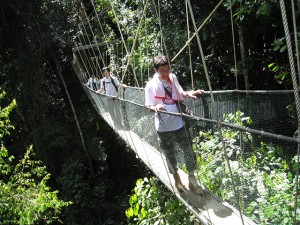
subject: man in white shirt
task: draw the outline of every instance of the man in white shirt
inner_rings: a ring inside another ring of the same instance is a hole
[[[118,95],[118,91],[120,84],[118,80],[115,76],[111,75],[109,70],[108,67],[103,67],[102,70],[103,77],[100,81],[100,92],[104,92],[107,95],[112,97],[116,97]]]
[[[105,93],[107,96],[107,108],[109,112],[114,125],[117,129],[121,129],[123,126],[122,127],[121,116],[121,111],[120,103],[117,97],[118,95],[118,91],[120,87],[126,87],[126,85],[122,85],[116,77],[111,74],[108,67],[103,67],[102,70],[103,77],[100,81],[100,90],[96,92],[101,93]]]
[[[183,151],[185,162],[189,177],[189,189],[199,194],[204,193],[201,187],[198,183],[194,175],[194,172],[197,166],[196,163],[197,160],[195,154],[191,148],[191,138],[189,132],[187,132],[184,126],[185,124],[181,116],[173,115],[165,113],[160,113],[156,110],[164,110],[168,112],[179,113],[178,103],[184,101],[184,97],[196,98],[196,94],[202,94],[204,90],[190,91],[184,91],[180,85],[176,77],[173,73],[170,73],[170,66],[169,59],[165,56],[157,56],[154,60],[154,67],[155,73],[152,79],[146,84],[145,91],[145,105],[150,108],[156,111],[155,118],[155,126],[159,139],[160,146],[166,157],[169,170],[174,176],[175,186],[178,191],[184,191],[185,188],[181,181],[178,171],[176,155],[175,143],[177,143]]]

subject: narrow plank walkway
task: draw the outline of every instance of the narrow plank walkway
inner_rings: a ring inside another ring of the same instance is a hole
[[[115,128],[109,115],[106,113],[102,116],[126,143],[134,150],[136,154],[169,189],[176,194],[176,195],[186,206],[203,224],[212,225],[255,225],[255,223],[245,216],[241,219],[240,213],[234,208],[227,203],[222,201],[205,190],[204,195],[197,195],[189,190],[187,188],[186,192],[180,193],[174,190],[174,180],[171,174],[167,172],[165,157],[156,149],[147,143],[134,132]],[[179,171],[182,182],[188,188],[188,177],[186,173],[181,170]]]

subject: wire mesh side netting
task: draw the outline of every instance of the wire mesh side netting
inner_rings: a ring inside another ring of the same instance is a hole
[[[245,117],[250,117],[252,121],[248,126],[248,127],[256,130],[263,131],[279,135],[283,135],[289,137],[293,137],[297,130],[297,121],[293,92],[291,91],[270,91],[266,92],[260,91],[245,92],[239,91],[218,91],[213,92],[215,107],[213,107],[210,93],[199,95],[197,99],[186,98],[185,102],[196,117],[209,119],[213,119],[222,122],[224,114],[234,114],[238,111],[242,112]],[[144,97],[144,89],[126,88],[124,99],[140,104],[144,104],[143,95]],[[208,125],[204,122],[201,122],[203,126]]]
[[[217,120],[222,122],[224,114],[234,114],[238,111],[242,112],[245,117],[251,117],[252,123],[247,126],[257,130],[268,132],[279,135],[284,135],[292,138],[297,129],[296,111],[295,109],[293,92],[282,91],[266,92],[255,91],[251,92],[228,91],[220,92],[213,93],[215,106],[213,107],[211,98],[209,93],[198,96],[198,99],[186,99],[187,104],[197,117]]]
[[[240,209],[246,215],[250,217],[258,224],[292,224],[295,195],[295,187],[297,182],[294,177],[296,166],[297,143],[293,143],[236,130],[225,126],[220,126],[214,130],[209,130],[200,131],[198,136],[194,140],[194,150],[198,155],[198,166],[199,178],[204,186],[221,199]],[[299,217],[300,204],[298,204],[297,208]]]
[[[202,185],[217,197],[235,207],[259,224],[292,224],[294,219],[293,211],[295,207],[299,218],[300,212],[300,204],[295,205],[295,188],[298,181],[295,178],[297,163],[297,157],[298,141],[295,135],[297,130],[296,111],[295,113],[293,92],[285,91],[264,92],[260,91],[254,92],[225,91],[214,93],[214,108],[209,93],[198,96],[198,99],[186,99],[186,103],[196,116],[192,121],[192,125],[189,131],[193,138],[193,149],[197,154],[198,165],[197,170],[198,178]],[[135,95],[136,89],[128,89],[126,96],[139,103],[143,99],[138,99],[140,94]],[[183,152],[178,149],[177,159],[182,169],[186,170]],[[144,115],[139,118],[148,122],[153,119]],[[140,133],[145,139],[148,132]],[[156,143],[155,137],[151,139],[151,144]]]

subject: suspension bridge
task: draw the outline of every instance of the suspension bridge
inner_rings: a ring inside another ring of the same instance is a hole
[[[239,90],[213,91],[207,71],[205,72],[209,90],[195,99],[185,99],[185,103],[192,111],[194,115],[187,115],[179,113],[158,112],[184,117],[190,120],[191,126],[185,130],[194,140],[192,149],[197,155],[198,168],[196,172],[198,180],[204,190],[204,194],[197,194],[187,189],[183,192],[179,192],[175,189],[173,177],[167,168],[166,158],[162,152],[157,141],[157,134],[154,127],[154,111],[145,106],[144,88],[136,81],[136,87],[130,86],[120,88],[117,97],[113,99],[85,85],[91,74],[102,77],[101,68],[109,63],[115,70],[119,79],[123,81],[130,67],[134,68],[133,62],[131,61],[138,35],[134,41],[131,51],[128,51],[123,39],[109,42],[93,43],[88,37],[95,37],[89,21],[89,16],[83,11],[83,22],[80,27],[81,33],[78,38],[81,40],[81,44],[73,48],[73,58],[72,65],[85,91],[98,113],[131,148],[144,163],[203,224],[242,225],[260,224],[264,219],[261,215],[263,210],[274,210],[274,205],[266,200],[267,196],[272,198],[279,192],[289,191],[280,186],[280,180],[275,192],[270,191],[265,179],[267,176],[269,181],[279,179],[271,172],[278,169],[278,163],[264,165],[264,154],[271,154],[269,150],[275,151],[279,149],[295,156],[295,160],[299,163],[299,145],[298,132],[299,102],[297,89],[293,90],[271,91],[243,91]],[[295,188],[292,192],[293,212],[294,224],[298,224],[300,211],[297,199],[298,185],[299,179],[296,173],[295,180]],[[188,178],[182,154],[179,148],[177,157],[181,168],[179,173],[184,185],[188,188]],[[193,38],[197,38],[200,52],[203,50],[198,35],[201,26],[197,28],[194,22],[195,34],[188,38],[187,45]],[[119,60],[116,52],[125,52],[127,62],[118,67]],[[112,114],[109,101],[113,101],[117,111]],[[296,112],[292,113],[287,107],[296,103]],[[193,20],[192,9],[190,3],[186,1],[187,8]],[[246,117],[252,120],[251,124],[242,124]],[[95,15],[97,15],[96,7],[92,1]],[[135,71],[133,68],[132,74],[137,81]],[[182,50],[172,59],[173,63]],[[218,9],[222,2],[221,0],[214,10]],[[145,17],[143,12],[139,26]],[[147,0],[143,11],[149,6]],[[210,19],[214,11],[206,18]],[[201,60],[205,69],[205,60]],[[96,17],[100,25],[99,16]],[[181,49],[188,47],[184,45]]]

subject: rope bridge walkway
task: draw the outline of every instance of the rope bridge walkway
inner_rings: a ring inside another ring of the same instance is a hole
[[[142,104],[143,99],[139,98],[139,93],[137,89],[128,87],[124,92],[124,98],[120,98],[113,100],[117,106],[118,112],[116,113],[116,117],[112,118],[109,107],[108,109],[110,99],[108,99],[104,94],[99,94],[85,86],[84,87],[95,108],[98,112],[105,120],[118,134],[135,152],[136,154],[170,190],[174,192],[181,201],[205,224],[236,224],[255,224],[243,215],[244,222],[242,223],[239,212],[235,208],[219,199],[206,190],[204,195],[197,195],[188,190],[182,193],[177,192],[174,187],[174,181],[172,175],[168,171],[166,167],[166,161],[161,152],[158,145],[156,132],[154,126],[154,112],[152,112]],[[180,170],[180,175],[182,180],[186,187],[188,182],[187,175],[183,170]],[[76,62],[72,65],[76,68]],[[80,75],[80,70],[76,73]]]
[[[214,193],[205,186],[205,182],[200,182],[205,190],[204,195],[198,195],[188,190],[180,194],[174,187],[174,181],[166,166],[167,163],[158,145],[156,132],[154,126],[154,112],[144,106],[143,88],[127,87],[123,89],[119,97],[113,100],[106,95],[97,93],[84,85],[86,78],[75,56],[73,63],[73,67],[82,83],[85,90],[96,110],[104,119],[133,150],[136,154],[153,172],[197,217],[203,224],[236,224],[257,224],[242,213],[243,210],[237,208],[247,206],[258,198],[263,190],[262,182],[262,177],[243,177],[243,171],[237,171],[251,168],[242,164],[253,157],[262,142],[280,146],[287,152],[297,150],[298,139],[293,136],[297,128],[290,113],[286,107],[293,101],[293,91],[287,91],[230,91],[214,91],[216,110],[211,106],[210,93],[206,92],[197,99],[186,99],[186,103],[193,112],[195,116],[190,117],[191,121],[190,133],[195,138],[200,131],[213,130],[217,133],[221,129],[236,133],[233,144],[225,143],[228,156],[222,155],[223,163],[211,159],[212,153],[194,148],[195,152],[201,157],[201,165],[198,172],[198,178],[210,176],[212,172],[204,170],[214,170],[220,166],[219,176],[228,181],[219,185],[219,193]],[[216,120],[217,114],[233,114],[240,110],[244,112],[253,119],[253,124],[247,128]],[[187,188],[188,177],[183,167],[179,175]],[[230,167],[234,172],[234,180],[230,181],[228,173]],[[110,104],[112,100],[116,106],[117,112],[111,112]],[[177,159],[183,161],[180,150]],[[206,145],[213,144],[208,141],[202,145]],[[236,197],[233,189],[238,189]],[[225,161],[229,161],[229,165],[224,165]],[[225,138],[227,142],[233,141]],[[275,169],[276,165],[269,170]],[[238,159],[242,157],[242,162]],[[227,192],[230,196],[225,196]],[[226,201],[221,200],[225,197]]]
[[[190,126],[185,128],[186,136],[190,135],[193,141],[190,152],[183,152],[179,146],[176,157],[180,167],[179,175],[185,187],[184,192],[177,192],[174,179],[168,168],[168,163],[159,145],[157,133],[154,127],[155,112],[145,106],[144,91],[143,87],[146,79],[144,75],[137,76],[135,63],[132,59],[138,40],[140,29],[147,15],[146,11],[149,6],[148,0],[143,1],[144,7],[139,19],[135,37],[129,44],[125,43],[116,14],[115,4],[110,0],[110,6],[114,14],[116,23],[120,33],[121,41],[115,41],[96,43],[97,37],[108,38],[99,19],[94,1],[91,1],[94,12],[87,14],[83,6],[81,10],[82,22],[79,26],[78,43],[73,49],[73,58],[72,65],[87,95],[99,114],[131,148],[136,154],[153,172],[186,206],[203,224],[216,225],[289,224],[299,224],[300,218],[300,204],[298,200],[299,175],[299,126],[300,108],[298,88],[292,63],[291,68],[294,90],[286,91],[242,91],[238,90],[218,91],[213,91],[211,86],[201,42],[198,34],[207,21],[211,19],[214,13],[222,4],[223,0],[219,3],[203,23],[197,29],[190,0],[185,0],[187,16],[192,22],[195,32],[171,61],[175,60],[184,49],[190,49],[190,43],[193,38],[197,39],[208,90],[196,99],[185,99],[185,103],[194,114],[189,115],[159,111],[159,115],[163,118],[165,114],[184,117],[189,122]],[[98,78],[102,77],[102,67],[109,65],[122,84],[126,74],[136,87],[119,88],[118,96],[113,98],[96,92],[85,85],[87,81],[92,74]],[[197,194],[188,189],[187,163],[197,164],[196,178],[204,190],[204,194]],[[165,52],[164,39],[159,15],[161,10],[152,0],[158,18],[160,33],[155,41],[160,47],[161,52]],[[94,19],[101,29],[93,29],[90,23]],[[281,223],[280,217],[288,215],[289,222]],[[293,62],[293,54],[289,53],[289,59]],[[192,89],[194,89],[193,78],[191,75]],[[285,2],[280,1],[282,10]],[[192,71],[192,61],[190,56],[190,67]],[[144,56],[149,60],[153,56]],[[284,9],[282,13],[285,24]],[[276,219],[280,222],[272,223]]]

